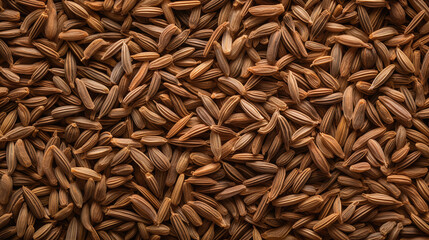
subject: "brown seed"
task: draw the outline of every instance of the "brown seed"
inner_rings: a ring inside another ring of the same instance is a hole
[[[102,176],[91,169],[83,167],[74,167],[72,168],[71,169],[71,173],[78,178],[87,180],[90,178],[94,179],[96,181],[100,181]]]
[[[133,69],[132,64],[132,60],[130,54],[129,48],[126,42],[124,42],[122,43],[121,52],[121,59],[122,67],[127,75],[129,75],[131,74]]]
[[[61,32],[58,36],[60,39],[68,41],[77,41],[82,40],[87,37],[88,37],[89,34],[85,31],[77,29],[71,29],[65,32]]]
[[[384,84],[390,77],[393,73],[395,69],[395,65],[392,64],[388,66],[381,71],[380,72],[376,77],[372,83],[369,89],[370,90],[377,88]]]
[[[260,5],[252,7],[251,7],[248,9],[249,13],[253,15],[253,16],[262,17],[270,17],[279,15],[284,12],[284,7],[282,4],[279,4],[275,5]]]
[[[209,60],[202,63],[196,67],[192,70],[189,76],[191,80],[196,78],[204,73],[209,70],[210,67],[212,66],[213,62],[212,60]]]
[[[1,195],[0,199],[0,203],[5,204],[7,204],[9,201],[9,197],[11,196],[13,188],[13,180],[9,175],[5,174],[4,173],[0,180],[0,189],[1,189],[3,194]]]
[[[398,47],[396,49],[396,54],[399,65],[406,71],[409,72],[414,72],[415,70],[415,68],[413,64],[407,55]]]
[[[203,56],[206,57],[211,49],[214,42],[218,40],[221,35],[223,34],[227,27],[229,23],[230,22],[224,22],[218,26],[210,37],[210,38],[207,43],[205,47],[203,52]],[[192,77],[191,78],[192,80]]]
[[[187,203],[189,205],[201,216],[213,222],[222,227],[225,224],[221,214],[215,209],[213,208],[209,205],[201,201],[191,201]]]
[[[329,174],[329,165],[321,151],[319,149],[314,142],[315,141],[310,141],[308,145],[308,147],[311,157],[313,161],[316,165],[323,173],[328,174]]]
[[[170,55],[168,54],[161,57],[150,62],[148,66],[149,70],[158,70],[164,68],[168,66],[173,62],[173,57]]]
[[[25,187],[22,187],[22,190],[25,201],[27,204],[29,208],[29,209],[36,218],[39,219],[47,217],[46,212],[45,214],[43,206],[42,204],[38,197],[29,189]]]
[[[85,84],[82,80],[76,78],[75,81],[78,93],[83,103],[87,109],[94,109],[95,107],[95,105],[89,93]]]
[[[353,47],[361,47],[370,48],[370,46],[366,43],[363,42],[363,41],[356,37],[351,35],[338,35],[340,36],[336,36],[335,39],[337,42],[346,46]]]
[[[332,214],[324,218],[319,221],[313,226],[313,230],[315,231],[319,231],[328,227],[337,221],[339,214],[337,213],[332,213]]]
[[[386,96],[380,96],[379,99],[390,112],[400,119],[405,122],[407,122],[411,121],[412,117],[409,111],[401,105],[392,99]]]
[[[374,193],[372,194],[363,194],[362,196],[366,198],[370,202],[374,204],[381,205],[392,205],[403,204],[399,201],[390,196],[379,193]]]
[[[29,167],[33,164],[32,163],[29,155],[24,144],[23,140],[19,139],[18,139],[15,145],[15,149],[16,157],[19,163],[23,166],[28,168]]]

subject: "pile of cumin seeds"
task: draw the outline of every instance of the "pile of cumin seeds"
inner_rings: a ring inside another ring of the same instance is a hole
[[[429,233],[429,97],[429,2],[425,0],[232,0],[103,0],[2,0],[0,4],[0,239],[49,240],[59,239],[128,240],[219,240],[276,239],[289,240],[428,239]]]

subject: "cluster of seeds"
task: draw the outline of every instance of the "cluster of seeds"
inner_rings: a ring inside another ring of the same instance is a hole
[[[0,239],[67,240],[164,240],[248,240],[252,239],[289,240],[428,239],[429,233],[429,93],[429,2],[424,0],[62,0],[1,0],[0,5]]]

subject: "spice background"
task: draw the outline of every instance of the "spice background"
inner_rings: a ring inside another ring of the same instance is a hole
[[[281,240],[360,240],[420,240],[429,239],[429,87],[429,2],[424,0],[192,0],[1,0],[0,5],[0,239],[49,240],[59,239],[128,240],[222,240],[270,239]]]

